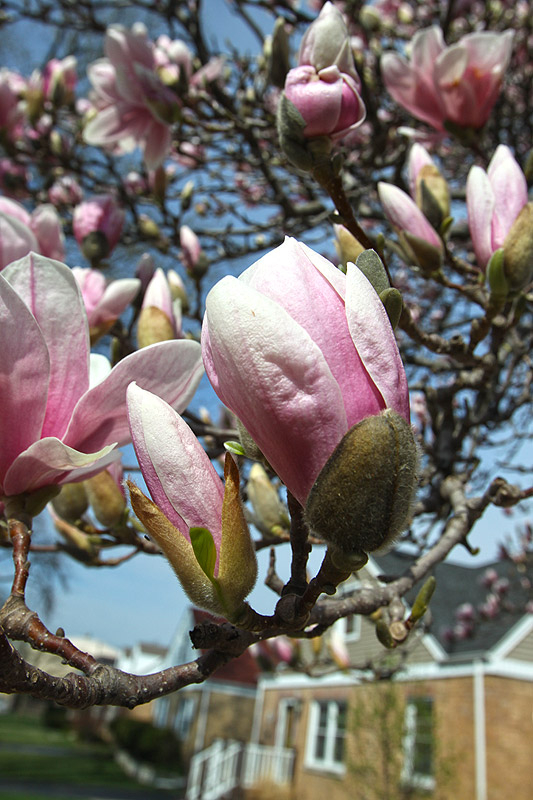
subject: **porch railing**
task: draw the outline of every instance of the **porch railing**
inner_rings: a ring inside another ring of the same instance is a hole
[[[268,780],[277,784],[286,784],[291,782],[295,752],[291,749],[231,741],[216,740],[209,748],[196,754],[191,761],[187,787],[186,800],[219,800],[239,786],[247,788],[262,780]]]

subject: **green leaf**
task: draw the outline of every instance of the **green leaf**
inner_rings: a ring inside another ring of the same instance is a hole
[[[211,533],[208,529],[200,527],[191,527],[189,533],[194,554],[198,563],[210,581],[214,581],[214,570],[216,562],[217,553],[215,544]]]
[[[245,456],[246,454],[245,450],[240,442],[232,441],[224,442],[224,446],[225,450],[235,455],[240,456]]]

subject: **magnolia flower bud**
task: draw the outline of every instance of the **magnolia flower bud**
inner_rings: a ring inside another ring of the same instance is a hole
[[[276,532],[276,529],[283,528],[288,529],[290,523],[285,509],[280,499],[277,491],[271,482],[266,471],[260,463],[254,463],[251,468],[247,486],[248,497],[260,524],[264,526],[269,532]]]
[[[439,230],[443,220],[450,215],[450,196],[448,184],[438,169],[434,164],[425,164],[418,172],[416,179],[416,202],[418,206],[435,229]]]
[[[52,500],[52,506],[57,515],[63,519],[72,522],[80,519],[88,507],[88,501],[85,487],[83,482],[62,485],[60,493]]]
[[[504,254],[504,263],[505,275],[509,285],[510,291],[518,291],[526,287],[531,281],[533,277],[533,202],[528,202],[522,209],[513,224],[503,244]]]
[[[140,313],[137,328],[137,342],[140,349],[158,342],[168,341],[175,338],[174,328],[171,321],[166,313],[161,309],[154,306],[142,308]]]
[[[290,62],[289,41],[287,33],[285,19],[280,16],[275,23],[273,33],[268,42],[265,42],[264,54],[268,60],[268,74],[270,82],[279,88],[283,88],[286,76],[290,68]]]
[[[410,426],[395,411],[387,410],[380,415],[367,417],[348,431],[324,466],[310,492],[305,511],[307,521],[312,530],[337,549],[350,556],[372,552],[388,545],[401,533],[408,523],[417,480],[417,450]]]
[[[340,261],[345,269],[349,262],[356,263],[357,258],[364,252],[364,248],[356,238],[344,225],[338,224],[333,225],[336,238],[335,247]]]
[[[108,471],[104,470],[91,478],[84,482],[88,499],[96,519],[104,526],[108,528],[112,528],[118,525],[122,520],[126,506],[126,501],[124,496],[116,482]]]

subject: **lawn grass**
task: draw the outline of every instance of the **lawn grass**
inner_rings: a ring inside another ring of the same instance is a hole
[[[44,727],[41,721],[35,717],[12,714],[0,714],[0,744],[6,745],[11,744],[42,745],[69,747],[76,744],[76,737],[72,731]]]
[[[18,779],[37,780],[40,784],[53,783],[101,785],[112,787],[138,788],[139,784],[127,777],[115,762],[110,748],[103,744],[78,742],[70,731],[46,728],[39,719],[20,717],[13,715],[0,715],[0,788],[2,780]],[[35,753],[24,751],[24,745],[32,746],[40,745],[52,748],[61,748],[56,755]],[[69,750],[68,754],[64,753],[65,748]]]

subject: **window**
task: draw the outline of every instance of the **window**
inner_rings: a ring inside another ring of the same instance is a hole
[[[435,787],[434,772],[434,723],[433,702],[432,698],[424,697],[411,697],[407,703],[405,713],[405,726],[403,742],[404,762],[402,773],[403,782],[413,787],[431,790]]]
[[[344,761],[346,728],[347,702],[331,701],[313,701],[310,710],[306,755],[306,766],[341,773],[345,770]]]
[[[188,737],[193,720],[196,707],[196,697],[185,696],[181,698],[174,721],[174,729],[178,737],[183,741]]]
[[[351,642],[359,640],[361,633],[361,615],[349,614],[351,615],[339,619],[335,624],[338,628],[345,642]],[[361,582],[357,579],[352,579],[341,585],[337,591],[337,596],[344,598],[349,597],[353,597],[360,590]]]

